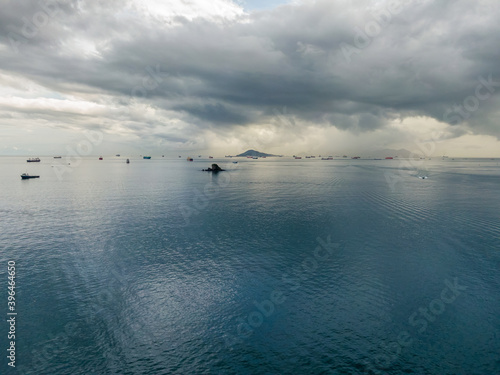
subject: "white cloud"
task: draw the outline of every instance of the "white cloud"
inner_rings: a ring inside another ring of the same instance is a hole
[[[137,8],[141,9],[151,17],[156,17],[170,20],[176,17],[183,17],[189,20],[197,18],[202,18],[213,21],[219,19],[233,20],[245,14],[244,10],[241,7],[229,0],[213,0],[209,1],[199,0],[170,0],[167,2],[162,2],[155,0],[135,0],[134,3]]]

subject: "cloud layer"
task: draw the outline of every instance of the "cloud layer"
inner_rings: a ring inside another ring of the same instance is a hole
[[[28,123],[74,131],[86,128],[100,129],[111,137],[115,134],[126,135],[131,142],[154,141],[159,146],[184,148],[209,147],[211,142],[199,134],[244,138],[257,131],[278,142],[274,135],[294,134],[298,137],[307,137],[307,128],[333,128],[361,135],[383,130],[398,122],[419,118],[445,124],[440,137],[452,138],[470,134],[499,137],[500,41],[500,8],[494,0],[409,1],[304,1],[267,10],[248,13],[230,0],[204,1],[169,1],[168,8],[155,1],[108,1],[104,2],[52,1],[22,1],[2,1],[0,27],[0,124],[4,129]]]

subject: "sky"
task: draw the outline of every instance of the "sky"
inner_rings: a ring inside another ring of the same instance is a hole
[[[240,153],[248,149],[283,155],[332,154],[365,155],[380,149],[406,149],[425,156],[500,157],[500,8],[497,0],[357,0],[295,0],[289,1],[237,0],[117,0],[95,1],[71,0],[0,0],[0,155],[62,155],[77,151],[82,155],[113,154],[211,154],[215,156]]]

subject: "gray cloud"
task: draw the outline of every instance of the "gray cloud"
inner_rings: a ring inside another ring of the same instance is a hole
[[[27,35],[27,20],[31,22],[44,8],[29,1],[8,1],[0,16],[0,33],[3,37],[0,52],[0,68],[3,73],[27,78],[50,91],[65,96],[75,96],[98,103],[104,101],[105,110],[94,115],[112,120],[118,108],[125,108],[137,102],[155,109],[162,118],[153,120],[121,111],[119,115],[131,131],[139,131],[142,120],[144,128],[162,127],[168,119],[175,118],[200,128],[227,127],[271,122],[276,108],[287,107],[295,119],[360,132],[382,128],[392,120],[415,116],[426,116],[458,126],[455,134],[462,135],[464,127],[477,134],[500,136],[498,117],[500,70],[498,41],[500,37],[500,8],[494,0],[466,1],[400,1],[400,11],[387,18],[388,2],[358,1],[305,1],[298,5],[287,5],[237,18],[215,21],[203,18],[168,18],[141,14],[133,4],[119,1],[99,2],[57,1],[57,14],[48,17],[46,24]],[[82,115],[68,112],[47,113],[48,109],[11,108],[4,103],[4,111],[64,119]],[[379,29],[365,47],[356,42],[356,36],[377,20]],[[188,134],[162,134],[163,138],[187,143]],[[481,78],[495,83],[480,90],[481,98],[476,97]],[[343,48],[347,45],[357,48],[347,60]]]

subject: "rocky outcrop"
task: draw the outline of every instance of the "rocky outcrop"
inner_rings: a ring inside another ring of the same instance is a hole
[[[208,169],[204,169],[201,171],[216,172],[225,171],[225,170],[221,168],[216,164],[215,163],[213,164]]]

